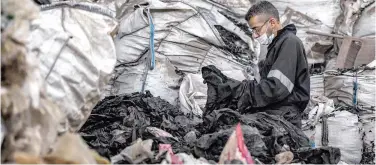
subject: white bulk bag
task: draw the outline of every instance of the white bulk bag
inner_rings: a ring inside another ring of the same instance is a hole
[[[46,83],[46,92],[49,98],[51,98],[67,116],[72,130],[77,130],[85,121],[93,108],[100,98],[101,92],[108,81],[113,70],[116,61],[115,46],[110,33],[116,25],[116,21],[109,17],[104,15],[79,9],[67,8],[56,8],[42,11],[39,18],[33,22],[31,37],[32,42],[28,45],[34,54],[40,58],[40,72]]]
[[[341,152],[341,160],[349,164],[355,164],[360,163],[362,156],[363,147],[362,134],[362,126],[358,119],[358,115],[345,111],[335,111],[329,114],[332,115],[327,118],[327,122],[328,130],[327,134],[328,136],[328,146],[335,147],[339,148]],[[322,129],[323,128],[322,117],[319,122],[315,126],[313,130],[304,130],[305,133],[311,140],[315,145],[315,147],[319,147],[323,146],[322,141],[323,136]]]

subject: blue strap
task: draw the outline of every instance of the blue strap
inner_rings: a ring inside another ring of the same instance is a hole
[[[154,26],[152,17],[150,13],[150,9],[148,7],[147,14],[149,19],[150,33],[150,37],[149,48],[150,48],[149,50],[151,54],[151,61],[150,70],[153,70],[155,66],[155,58],[154,41]]]
[[[143,94],[145,89],[147,78],[149,68],[151,71],[152,70],[155,68],[155,58],[154,41],[154,26],[151,14],[150,15],[150,10],[148,7],[147,11],[147,15],[149,20],[150,32],[149,50],[151,55],[150,62],[149,64],[147,61],[145,68],[142,80],[141,94],[142,92]],[[148,65],[149,67],[148,69]]]
[[[357,105],[357,96],[358,84],[357,80],[358,82],[357,78],[358,80],[357,73],[356,71],[355,74],[355,75],[353,83],[353,106],[356,107]]]

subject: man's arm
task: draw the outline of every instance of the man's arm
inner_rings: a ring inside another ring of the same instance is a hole
[[[278,53],[278,56],[270,71],[267,76],[267,78],[261,79],[259,83],[252,81],[248,82],[249,88],[248,86],[249,91],[245,91],[241,99],[246,99],[252,107],[264,107],[273,103],[279,102],[287,97],[293,91],[296,74],[297,64],[298,55],[302,55],[303,51],[304,51],[300,42],[294,38],[287,38],[282,44]],[[239,102],[247,101],[243,100]],[[240,108],[246,108],[245,106]]]

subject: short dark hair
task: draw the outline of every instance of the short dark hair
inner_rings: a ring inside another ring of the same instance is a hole
[[[279,20],[279,13],[275,6],[270,3],[271,2],[265,1],[261,1],[251,6],[251,8],[250,8],[245,16],[245,18],[247,22],[253,17],[257,15],[264,15],[275,18],[278,22]]]

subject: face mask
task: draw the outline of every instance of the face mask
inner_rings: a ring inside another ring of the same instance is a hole
[[[268,38],[269,44],[273,41],[274,37],[275,37],[274,34],[270,35]]]
[[[274,34],[273,34],[268,37],[266,33],[264,33],[264,34],[257,38],[255,39],[262,45],[268,45],[272,42],[274,38]]]
[[[268,45],[269,44],[269,40],[265,32],[264,34],[260,36],[257,38],[255,39],[262,45]]]
[[[266,31],[265,33],[257,38],[255,39],[262,45],[269,45],[272,41],[274,38],[274,34],[273,34],[269,36],[267,36]]]

